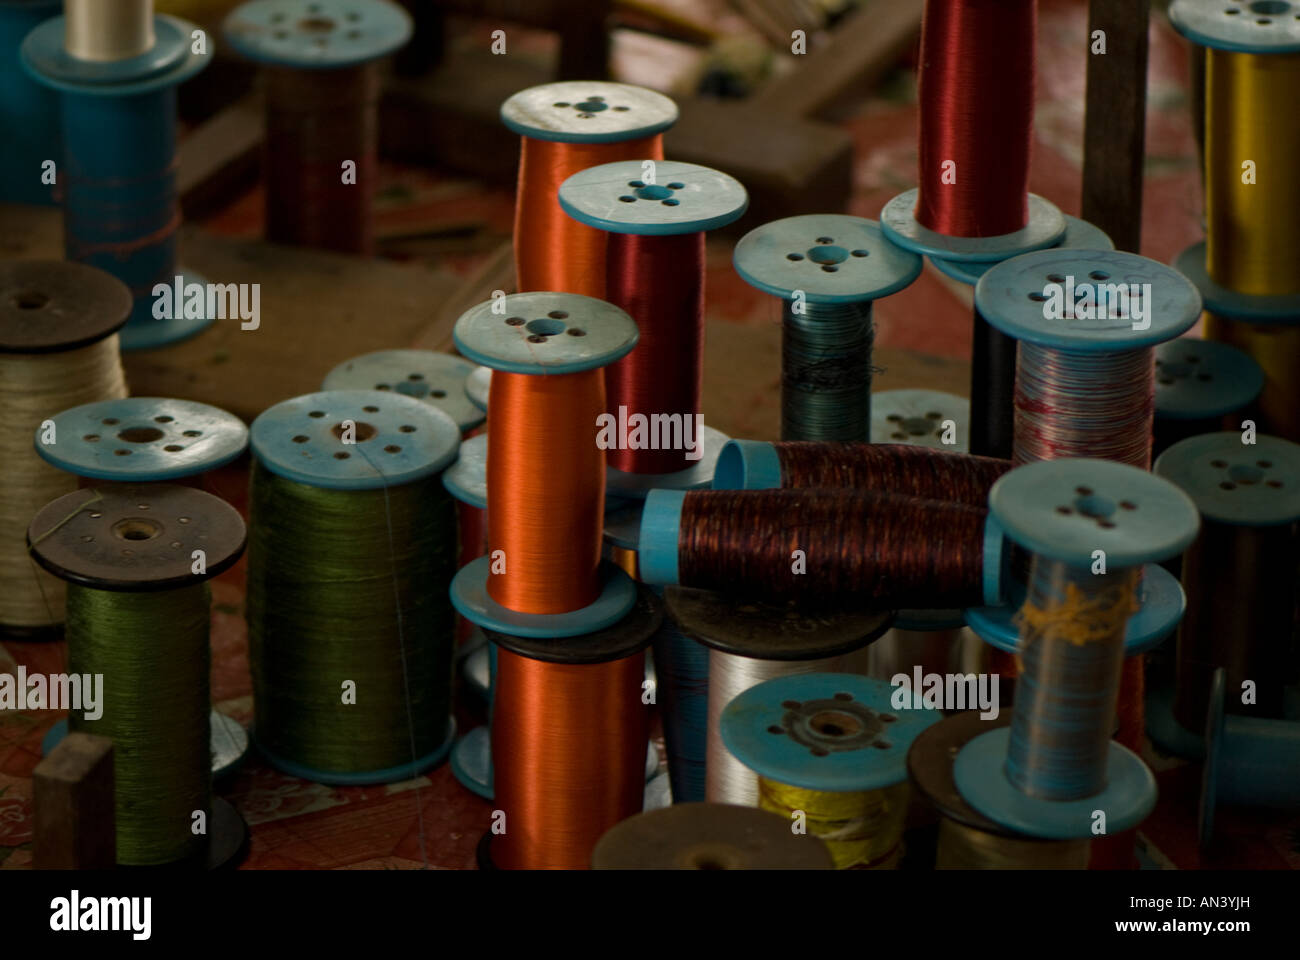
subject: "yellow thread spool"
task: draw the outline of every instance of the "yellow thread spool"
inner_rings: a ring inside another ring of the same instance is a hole
[[[910,788],[906,782],[873,791],[828,792],[801,788],[758,777],[759,808],[783,815],[790,823],[796,810],[803,812],[808,833],[821,839],[829,849],[836,869],[895,869],[901,856],[903,828],[908,808]]]

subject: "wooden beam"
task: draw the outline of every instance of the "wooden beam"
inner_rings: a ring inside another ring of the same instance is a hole
[[[257,181],[264,128],[263,112],[257,97],[250,96],[223,109],[184,138],[178,148],[178,190],[185,219],[200,219],[221,209],[233,197]]]
[[[37,765],[33,773],[34,839],[33,865],[37,870],[114,868],[116,862],[113,745],[108,738],[73,731],[67,735],[54,750]]]
[[[1089,18],[1089,53],[1086,84],[1082,217],[1108,233],[1118,250],[1138,252],[1140,247],[1145,139],[1149,14],[1150,0],[1091,0]],[[1105,32],[1105,54],[1092,52],[1096,31]]]

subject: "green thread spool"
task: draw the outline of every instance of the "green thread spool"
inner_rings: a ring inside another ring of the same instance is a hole
[[[178,864],[219,866],[236,856],[246,841],[247,827],[230,806],[212,795],[209,712],[209,579],[232,565],[243,551],[246,530],[238,513],[224,501],[196,489],[154,483],[74,491],[48,504],[29,525],[32,556],[47,570],[68,582],[66,631],[70,675],[102,675],[101,715],[89,720],[86,709],[70,710],[69,729],[108,737],[113,741],[114,759],[117,863],[132,866]]]
[[[454,737],[451,704],[454,621],[448,593],[457,560],[456,509],[438,474],[455,456],[461,432],[450,416],[412,398],[371,390],[339,390],[308,395],[271,407],[253,423],[247,611],[255,707],[254,742],[273,764],[291,774],[325,783],[352,784],[388,782],[415,776],[444,759]],[[352,443],[346,443],[348,424],[353,424]]]

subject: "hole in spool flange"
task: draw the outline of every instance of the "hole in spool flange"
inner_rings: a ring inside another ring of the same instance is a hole
[[[832,737],[852,736],[861,732],[862,726],[859,719],[847,713],[833,710],[825,710],[819,712],[809,719],[809,724],[812,729],[825,736]]]
[[[127,518],[117,522],[112,529],[114,535],[121,539],[135,541],[142,541],[151,539],[161,532],[160,525],[151,520],[143,518]]]
[[[161,439],[165,436],[163,431],[155,427],[138,426],[124,429],[118,432],[119,439],[133,443],[149,443]]]
[[[354,426],[351,439],[358,443],[367,441],[373,438],[378,432],[374,426],[364,422],[354,422]],[[342,441],[344,436],[344,426],[341,422],[332,426],[331,431],[338,440]]]
[[[15,293],[11,299],[14,306],[24,310],[33,310],[43,308],[49,301],[49,297],[42,292],[30,290]]]

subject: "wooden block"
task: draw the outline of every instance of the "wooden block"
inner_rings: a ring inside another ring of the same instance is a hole
[[[115,867],[115,809],[112,741],[107,738],[73,731],[67,735],[54,750],[37,765],[33,773],[34,839],[33,866],[37,869],[104,869]]]
[[[264,128],[263,110],[257,98],[250,96],[222,110],[193,131],[181,141],[177,151],[178,165],[178,189],[183,215],[186,219],[197,220],[218,212],[230,199],[255,183],[258,179]]]
[[[1089,17],[1089,38],[1098,30],[1105,32],[1106,54],[1089,54],[1087,70],[1082,203],[1082,217],[1108,233],[1118,250],[1138,252],[1140,244],[1146,112],[1146,85],[1148,56],[1149,0],[1092,0]]]

